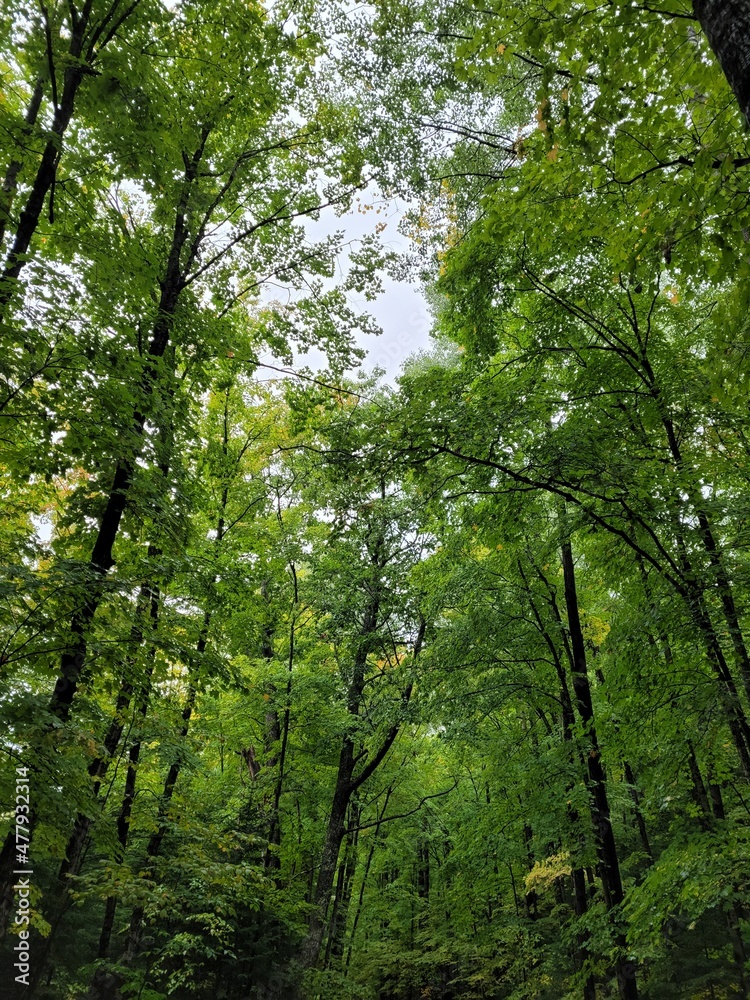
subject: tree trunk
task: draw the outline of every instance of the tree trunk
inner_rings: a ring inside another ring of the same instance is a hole
[[[649,866],[653,864],[654,858],[642,809],[640,803],[640,796],[633,771],[628,761],[624,761],[624,768],[625,778],[630,787],[630,792],[633,803],[633,809],[635,816],[642,848],[647,858]]]
[[[36,956],[31,993],[37,986],[52,953],[57,934],[70,904],[68,893],[68,879],[79,874],[84,860],[89,831],[94,821],[91,815],[80,813],[77,818],[67,846],[66,853],[58,873],[59,894],[53,906],[49,933],[42,943]],[[129,705],[133,686],[128,675],[134,667],[133,656],[125,669],[114,713],[104,741],[105,754],[93,761],[89,768],[89,773],[95,780],[93,790],[94,801],[97,802],[102,782],[121,737],[124,726],[124,717]],[[155,629],[158,621],[159,589],[145,583],[140,590],[136,611],[136,620],[131,630],[130,641],[138,645],[143,641],[143,627],[142,620],[145,610],[145,602],[150,602],[151,628]],[[151,661],[146,671],[146,676],[142,686],[142,693],[149,690],[155,650],[153,644],[150,651]],[[149,554],[153,555],[156,550],[151,546]]]
[[[107,11],[103,12],[98,26],[92,25],[92,2],[88,0],[71,19],[69,44],[65,59],[61,94],[58,103],[56,75],[51,48],[51,39],[47,39],[48,57],[51,66],[50,83],[54,112],[50,133],[25,205],[21,212],[13,244],[10,249],[0,281],[0,320],[4,319],[4,312],[13,294],[20,273],[27,261],[31,241],[38,226],[46,198],[50,193],[50,218],[52,222],[54,185],[58,166],[63,148],[63,139],[74,113],[76,97],[85,76],[91,73],[91,64],[137,7],[137,2],[126,5],[118,16],[119,0],[115,0]],[[42,9],[46,20],[49,15]]]
[[[181,761],[179,756],[171,765],[164,784],[157,817],[157,830],[152,834],[147,847],[147,859],[152,860],[159,855],[162,842],[167,831],[167,818],[171,801],[181,768]],[[122,961],[123,965],[132,965],[139,952],[143,929],[144,907],[136,907],[132,914]],[[214,546],[214,558],[217,560],[226,529],[226,513],[229,496],[229,486],[226,482],[222,490]],[[183,710],[179,738],[181,743],[186,740],[197,694],[197,688],[190,679],[186,703]],[[204,612],[204,617],[196,647],[196,652],[199,657],[205,654],[213,612],[211,603]],[[218,567],[212,578],[212,587],[218,580]],[[129,802],[127,816],[124,820],[125,827],[129,822]],[[227,442],[227,425],[225,421],[225,449]]]
[[[750,123],[750,4],[745,0],[693,0],[693,11],[708,39],[710,45],[738,102],[746,123]]]
[[[181,768],[181,761],[179,757],[170,766],[164,784],[157,817],[157,828],[149,839],[146,853],[149,863],[159,855],[162,842],[167,833],[169,809]],[[129,966],[133,964],[139,952],[143,931],[144,908],[138,905],[133,911],[123,956],[122,964]],[[197,693],[196,688],[191,682],[182,715],[182,722],[178,736],[181,745],[186,739]],[[204,623],[204,635],[207,631],[210,617],[207,613]],[[198,651],[203,652],[206,646],[202,635],[198,645],[203,641],[203,648]]]
[[[89,773],[95,780],[93,791],[94,799],[98,798],[100,787],[123,732],[126,713],[130,704],[133,687],[132,679],[129,675],[133,670],[135,656],[131,656],[124,672],[114,714],[104,741],[105,754],[93,761],[89,768]],[[75,876],[80,872],[84,845],[93,820],[89,815],[79,814],[69,840],[65,858],[60,869],[58,878],[63,881],[68,875]],[[131,648],[140,646],[143,641],[143,619],[146,603],[150,604],[151,627],[155,630],[158,618],[159,588],[144,582],[139,594],[136,610],[136,620],[131,629],[129,644]],[[150,678],[153,667],[149,663],[143,687],[150,686]],[[149,558],[157,554],[156,548],[150,545]],[[155,654],[155,648],[152,644],[150,658]]]
[[[98,798],[101,785],[120,740],[124,725],[124,717],[129,707],[133,686],[128,675],[133,665],[131,661],[125,668],[113,715],[103,741],[103,754],[94,759],[89,766],[88,773],[95,780],[92,791],[94,799]],[[62,881],[69,875],[78,875],[83,858],[83,851],[92,821],[89,815],[81,812],[77,818],[66,849],[66,854],[57,877]],[[3,887],[2,919],[0,923],[0,936],[5,932],[9,912],[5,912],[6,900],[12,904],[13,852],[7,848],[14,845],[14,840],[9,833],[0,856],[0,877]],[[130,642],[140,644],[142,640],[142,618],[147,600],[152,600],[152,617],[158,605],[158,590],[145,583],[139,593],[136,609],[136,621],[131,629]],[[51,945],[59,919],[51,921],[51,931],[44,943],[44,954],[37,965],[42,964]],[[38,819],[37,814],[29,816],[28,835],[31,841]]]
[[[613,913],[621,904],[624,897],[618,857],[611,821],[605,775],[600,756],[586,659],[585,646],[579,617],[574,564],[570,542],[566,537],[561,546],[565,600],[573,660],[573,684],[578,711],[585,728],[589,746],[587,757],[589,787],[592,803],[592,813],[599,857],[605,905],[615,921],[620,918]],[[638,993],[634,963],[628,961],[624,932],[615,924],[614,935],[618,951],[615,966],[619,994],[622,1000],[637,1000]]]
[[[693,746],[688,742],[689,755],[688,759],[693,788],[693,796],[701,812],[700,824],[703,831],[708,831],[724,820],[725,812],[720,788],[709,779],[704,782]],[[724,915],[737,971],[738,987],[736,996],[747,999],[749,986],[745,971],[748,956],[743,937],[741,922],[742,914],[738,904],[735,900]]]
[[[312,913],[309,921],[307,934],[300,951],[300,960],[304,969],[312,968],[317,964],[323,941],[327,913],[334,882],[340,847],[344,832],[347,809],[352,792],[352,781],[354,770],[354,744],[347,735],[343,741],[339,759],[337,778],[316,882]]]
[[[737,753],[741,768],[746,778],[750,780],[750,726],[744,711],[735,682],[718,638],[706,604],[700,580],[693,567],[684,538],[681,533],[679,518],[673,509],[670,513],[675,526],[675,537],[679,553],[679,571],[681,575],[679,591],[704,646],[707,661],[716,677],[719,696],[726,719]],[[639,560],[647,598],[651,600],[648,578]],[[672,652],[664,638],[665,646],[664,654],[667,664],[672,663]]]
[[[686,465],[672,419],[665,411],[659,387],[654,383],[651,390],[662,413],[662,421],[675,468],[682,476],[684,481],[689,484],[690,498],[698,523],[700,537],[714,575],[724,617],[731,640],[735,661],[741,682],[750,700],[750,660],[739,620],[731,584],[724,564],[724,560],[715,536],[710,519],[701,502],[699,488],[692,482],[694,470]],[[650,366],[644,359],[649,377],[653,377]]]
[[[341,841],[343,836],[347,809],[354,790],[355,748],[353,737],[347,731],[342,738],[336,782],[318,872],[307,934],[300,950],[300,961],[304,969],[313,968],[317,963],[322,945],[326,918],[335,876]],[[369,639],[377,629],[379,609],[379,581],[375,582],[372,597],[366,610],[353,665],[352,675],[347,694],[347,709],[351,717],[358,716],[364,688]]]
[[[352,883],[356,868],[358,836],[358,827],[361,811],[356,801],[352,801],[349,810],[349,826],[353,828],[346,838],[346,844],[343,858],[339,868],[328,931],[328,938],[325,962],[327,968],[333,959],[342,959],[347,920],[352,890]]]
[[[129,834],[129,826],[135,794],[137,771],[142,743],[139,736],[131,746],[129,752],[128,765],[122,800],[117,820],[117,836],[120,861],[124,858]],[[108,957],[117,904],[117,896],[107,896],[104,917],[98,945],[97,957],[104,960]],[[153,660],[142,688],[137,709],[141,724],[145,722],[150,698],[151,678],[153,666]]]
[[[632,768],[628,760],[623,760],[623,768],[626,781],[629,785],[630,796],[633,803],[633,809],[643,850],[648,860],[648,865],[652,866],[654,859],[643,814],[640,804],[640,796]],[[606,691],[604,676],[601,670],[596,669],[596,676],[599,683]],[[656,651],[657,645],[653,635],[647,632],[647,638],[652,649]],[[620,729],[619,722],[614,718],[613,723],[615,729],[618,733]]]
[[[186,164],[181,199],[176,211],[173,233],[161,289],[158,312],[147,353],[147,362],[139,387],[141,403],[133,412],[132,435],[137,444],[132,454],[119,460],[89,563],[91,581],[85,601],[72,617],[70,631],[73,639],[61,658],[61,669],[48,709],[50,713],[62,722],[66,721],[86,660],[87,644],[86,633],[93,620],[102,596],[104,578],[114,564],[113,550],[132,485],[136,462],[140,454],[148,411],[159,377],[156,362],[164,356],[183,284],[181,256],[188,237],[187,218],[191,189],[198,173],[198,169],[210,130],[205,127],[199,145],[191,158],[185,157]]]
[[[640,357],[642,376],[657,407],[673,464],[687,485],[689,498],[698,523],[698,533],[715,577],[723,614],[731,640],[735,662],[741,682],[750,699],[750,661],[740,624],[730,581],[708,516],[703,506],[699,484],[695,483],[692,468],[684,459],[677,432],[649,359],[642,346]],[[733,678],[714,628],[705,598],[706,578],[694,569],[683,534],[683,525],[679,510],[671,503],[669,509],[673,522],[678,551],[678,562],[682,576],[682,589],[692,617],[705,643],[709,662],[717,675],[723,705],[745,777],[750,779],[750,729]]]
[[[55,112],[51,129],[52,137],[47,142],[32,186],[24,208],[21,212],[14,240],[7,257],[0,281],[0,318],[2,318],[15,289],[18,278],[27,261],[27,257],[32,238],[38,226],[46,198],[54,183],[62,146],[62,139],[72,118],[76,94],[84,76],[83,69],[80,63],[66,69],[61,102]],[[80,49],[74,58],[80,59]],[[71,41],[71,56],[74,45]]]
[[[357,759],[353,737],[346,731],[342,739],[336,783],[323,847],[307,934],[300,950],[300,961],[304,970],[316,967],[320,955],[341,842],[344,833],[346,813],[352,795],[374,772],[386,756],[401,728],[398,720],[391,728],[378,750],[360,772],[355,775]],[[370,638],[377,630],[380,605],[380,581],[378,576],[373,582],[370,599],[364,616],[347,696],[347,709],[350,716],[355,719],[359,714],[366,679],[365,675]],[[374,545],[370,556],[378,574],[386,563],[380,539]],[[425,623],[422,619],[413,652],[414,659],[419,655],[425,632]],[[402,694],[402,704],[408,704],[412,688],[411,682]],[[298,996],[301,985],[297,984]]]
[[[380,829],[385,817],[393,786],[389,786],[386,792],[385,799],[372,836],[363,874],[356,908],[346,951],[345,972],[348,972],[353,950],[354,941],[362,910],[367,881],[370,872],[375,850],[380,838]]]
[[[550,652],[558,678],[562,711],[562,732],[564,744],[572,750],[573,744],[574,709],[564,665],[556,644],[534,600],[529,584],[519,559],[518,566],[534,618]],[[547,601],[556,624],[572,670],[574,665],[573,652],[564,630],[555,594],[543,572],[535,566],[536,573],[548,591]],[[586,914],[588,907],[585,874],[579,863],[575,862],[572,872],[574,911],[578,920]],[[578,969],[583,970],[590,957],[589,934],[586,930],[577,934],[577,950],[575,962]],[[596,981],[592,975],[583,982],[582,1000],[596,1000]],[[572,830],[578,825],[578,812],[568,805],[566,809]],[[524,825],[524,837],[527,848],[531,837],[531,830]],[[527,892],[527,912],[530,912]]]
[[[19,159],[14,159],[8,165],[2,187],[2,202],[0,202],[0,248],[4,241],[7,225],[10,219],[13,202],[17,188],[18,177],[23,162]],[[28,139],[36,122],[41,105],[43,94],[43,84],[41,78],[36,84],[27,108],[25,119],[25,126],[22,133],[24,140]]]

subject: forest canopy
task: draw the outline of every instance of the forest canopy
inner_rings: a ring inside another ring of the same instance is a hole
[[[750,997],[750,188],[750,1],[662,0],[634,4],[514,0],[493,4],[388,0],[360,7],[335,0],[7,0],[0,12],[0,906],[1,996],[64,1000],[710,1000]],[[431,307],[432,347],[412,354],[393,385],[368,363],[363,342],[378,326],[366,310],[388,279],[415,282]],[[380,223],[357,240],[347,238],[346,214],[401,199],[400,228],[409,248],[397,251]]]

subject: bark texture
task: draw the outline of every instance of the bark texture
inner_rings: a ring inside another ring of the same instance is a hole
[[[703,29],[736,98],[746,123],[750,123],[750,2],[746,0],[694,0],[693,5],[694,14]]]

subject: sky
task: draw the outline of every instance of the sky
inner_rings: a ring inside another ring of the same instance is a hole
[[[397,282],[386,276],[383,280],[384,291],[375,302],[369,303],[363,300],[359,304],[362,311],[370,311],[384,332],[378,337],[365,337],[361,345],[369,352],[362,366],[369,369],[377,366],[385,369],[387,381],[393,383],[407,357],[430,346],[429,336],[431,320],[426,302],[417,283]],[[339,221],[351,240],[372,232],[378,223],[386,225],[381,237],[388,248],[404,254],[409,248],[409,240],[398,232],[398,225],[408,206],[396,201],[384,203],[379,215],[374,212],[362,213],[355,208]]]
[[[431,319],[427,305],[418,284],[392,280],[386,276],[382,278],[383,292],[375,301],[369,302],[353,293],[348,294],[349,303],[362,312],[370,312],[384,332],[379,336],[363,336],[358,342],[368,353],[361,366],[366,372],[378,367],[385,370],[385,380],[393,385],[406,358],[430,348],[429,332],[431,327]],[[387,247],[401,253],[409,249],[409,240],[398,232],[398,225],[407,208],[403,202],[379,202],[380,212],[361,210],[361,204],[373,201],[370,195],[364,194],[349,212],[338,217],[331,210],[321,213],[320,219],[307,225],[307,232],[311,241],[320,240],[338,229],[345,232],[345,242],[356,240],[375,231],[376,224],[385,225],[380,237]],[[326,367],[326,359],[320,352],[311,351],[297,359],[297,364],[315,369]]]

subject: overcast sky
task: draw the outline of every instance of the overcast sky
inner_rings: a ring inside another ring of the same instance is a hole
[[[376,366],[385,368],[388,381],[393,382],[405,360],[416,352],[428,348],[431,319],[418,283],[396,282],[385,276],[383,280],[384,291],[374,303],[368,303],[363,300],[359,303],[361,309],[372,313],[384,332],[378,337],[367,337],[362,345],[369,352],[363,367],[370,369]],[[385,245],[399,253],[409,250],[408,240],[398,232],[398,224],[406,208],[403,203],[383,203],[380,215],[372,211],[364,214],[354,210],[340,220],[352,240],[373,231],[380,221],[386,225],[381,237]]]
[[[405,282],[396,282],[385,276],[383,282],[384,290],[375,302],[369,302],[350,292],[348,297],[350,304],[358,310],[372,314],[383,332],[379,337],[364,336],[359,344],[369,352],[361,367],[368,371],[377,366],[385,370],[387,381],[393,384],[405,360],[410,356],[430,347],[429,333],[431,321],[426,303],[418,285]],[[332,211],[323,213],[318,221],[308,224],[307,231],[312,241],[322,239],[333,231],[344,230],[346,243],[375,232],[376,224],[386,224],[380,238],[387,246],[399,253],[408,250],[408,240],[398,232],[398,223],[405,209],[402,202],[380,203],[381,211],[378,215],[374,210],[363,212],[356,207],[373,200],[368,194],[363,194],[350,212],[338,218]],[[297,359],[297,363],[314,369],[326,367],[325,357],[318,352],[311,351]]]

